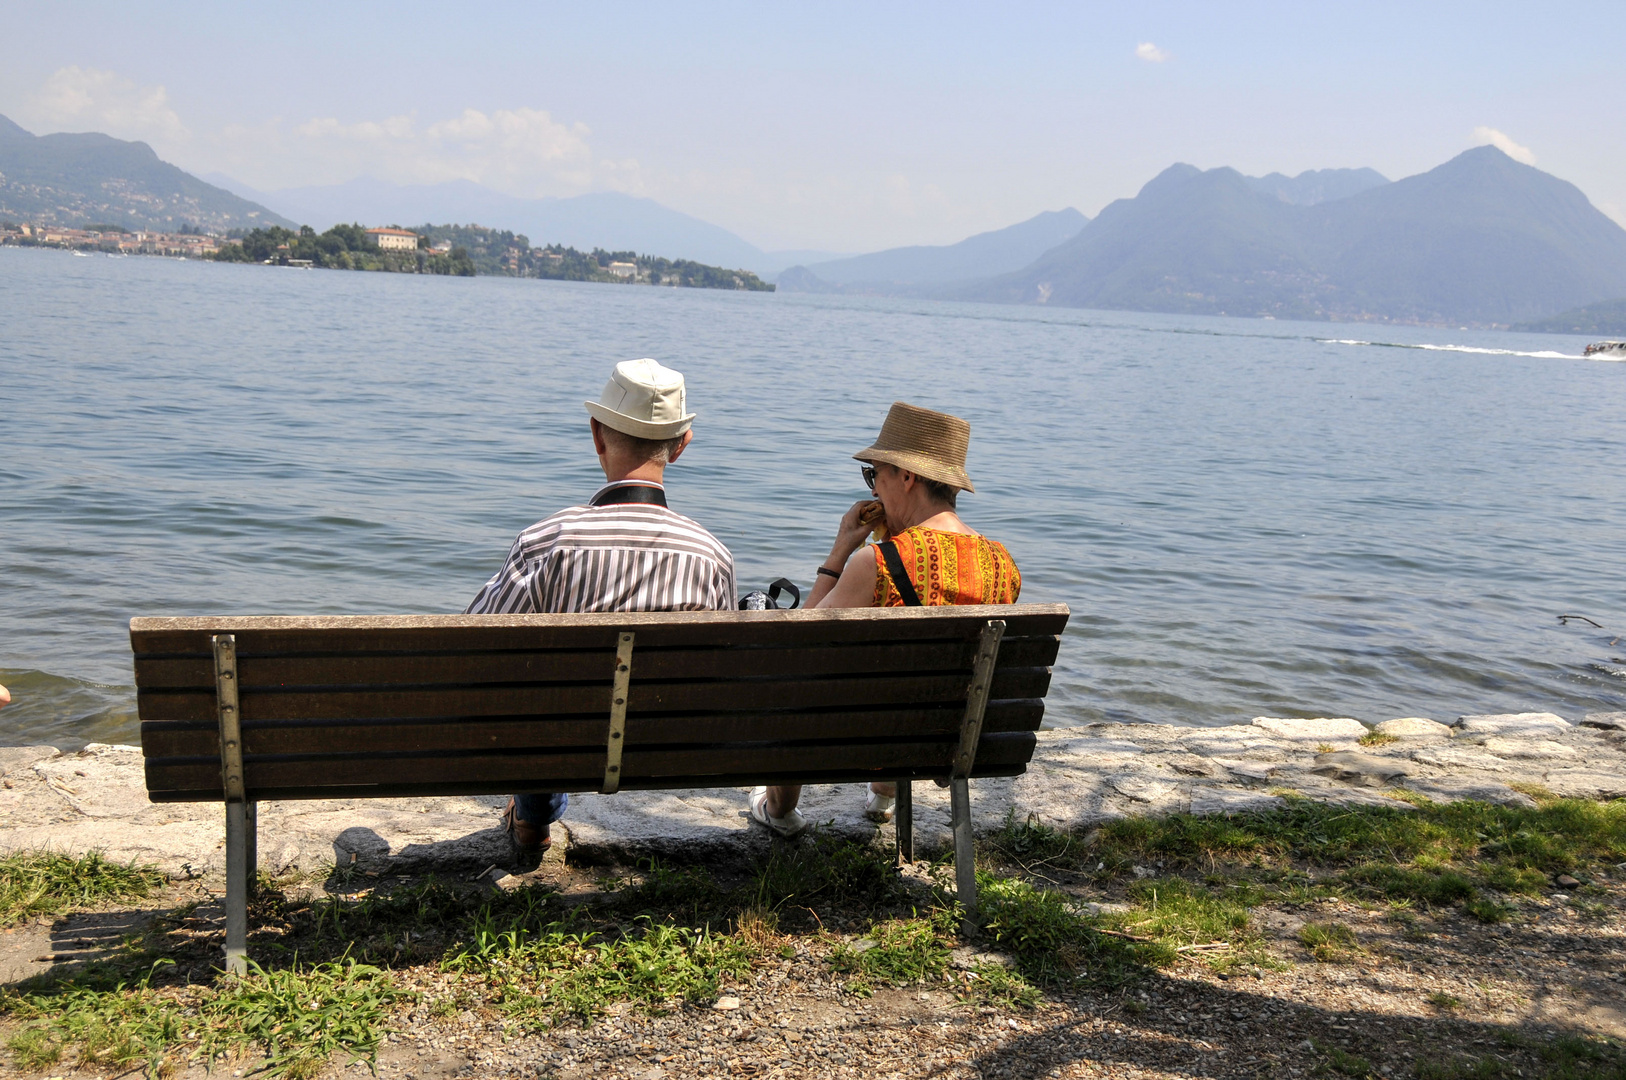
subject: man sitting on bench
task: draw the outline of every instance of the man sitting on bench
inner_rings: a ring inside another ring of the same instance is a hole
[[[665,466],[678,458],[691,441],[693,414],[686,412],[684,376],[650,358],[618,363],[598,402],[586,401],[593,445],[607,482],[586,505],[563,510],[520,532],[504,565],[467,608],[465,614],[709,610],[728,610],[736,607],[732,553],[701,525],[668,509],[663,482]],[[502,818],[504,826],[520,849],[545,850],[551,843],[549,824],[560,819],[569,802],[567,793],[539,792],[512,796]]]

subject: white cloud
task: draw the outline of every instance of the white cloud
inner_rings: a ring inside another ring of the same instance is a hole
[[[1153,42],[1142,42],[1135,48],[1135,55],[1142,60],[1155,63],[1161,63],[1169,59],[1170,53],[1158,47]]]
[[[101,132],[128,139],[168,142],[186,139],[189,132],[169,103],[167,91],[162,85],[144,87],[113,72],[72,66],[56,70],[25,103],[22,115],[35,126]]]
[[[1476,143],[1493,145],[1515,160],[1528,165],[1534,165],[1536,160],[1534,153],[1527,147],[1520,145],[1502,131],[1486,126],[1477,126],[1472,133]]]
[[[464,178],[516,195],[560,194],[604,186],[623,188],[637,185],[637,161],[594,162],[587,125],[556,122],[546,110],[526,108],[485,112],[467,107],[457,116],[423,125],[411,114],[345,124],[334,117],[316,117],[294,127],[295,157],[314,156],[324,162],[324,172],[366,172],[384,179],[407,183],[435,183]]]

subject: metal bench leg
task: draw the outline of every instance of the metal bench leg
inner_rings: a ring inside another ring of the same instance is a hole
[[[248,856],[254,845],[249,825],[251,804],[238,801],[226,803],[226,925],[225,966],[229,973],[240,975],[247,971],[247,901],[250,882]]]
[[[961,929],[968,935],[976,932],[975,916],[977,905],[971,814],[968,779],[956,778],[951,780],[951,818],[954,843],[957,895],[966,915]]]
[[[912,780],[902,779],[896,782],[894,817],[898,859],[900,864],[913,863],[912,794]]]
[[[256,893],[258,886],[257,877],[257,802],[249,799],[245,804],[245,830],[246,836],[245,855],[246,877],[248,895]]]

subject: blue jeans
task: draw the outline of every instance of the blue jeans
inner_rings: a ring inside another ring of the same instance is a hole
[[[515,816],[519,820],[540,828],[560,819],[568,807],[570,797],[565,793],[531,793],[513,795],[515,803]]]

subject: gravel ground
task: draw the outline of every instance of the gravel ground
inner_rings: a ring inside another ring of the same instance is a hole
[[[788,934],[796,956],[761,961],[749,978],[723,987],[722,1008],[683,1007],[659,1016],[621,1005],[589,1027],[570,1024],[539,1034],[523,1032],[487,1006],[436,1016],[432,1003],[455,997],[459,978],[427,965],[400,971],[401,981],[427,995],[395,1018],[395,1031],[379,1055],[378,1073],[387,1080],[439,1080],[457,1077],[641,1078],[684,1077],[1189,1077],[1416,1076],[1422,1063],[1493,1056],[1523,1077],[1546,1075],[1540,1049],[1565,1032],[1626,1040],[1626,867],[1586,887],[1526,900],[1514,922],[1485,925],[1455,911],[1414,915],[1332,901],[1255,907],[1252,919],[1286,969],[1219,976],[1194,963],[1161,972],[1126,990],[1051,992],[1032,1012],[962,1004],[940,984],[881,989],[868,998],[847,991],[825,961],[832,948],[855,935],[838,927]],[[0,934],[0,967],[8,974],[51,966],[34,958],[94,948],[97,933],[127,932],[140,918],[128,911],[66,917]],[[1347,963],[1318,963],[1297,940],[1305,921],[1344,923],[1360,942]],[[597,891],[587,873],[551,860],[529,878],[585,899]],[[253,1063],[178,1069],[173,1080],[245,1075]],[[20,1074],[7,1061],[0,1076],[112,1077],[105,1069]],[[324,1077],[364,1077],[367,1065],[335,1062]],[[202,886],[185,882],[152,904],[170,907]],[[1087,898],[1110,903],[1116,897],[1095,891]]]

